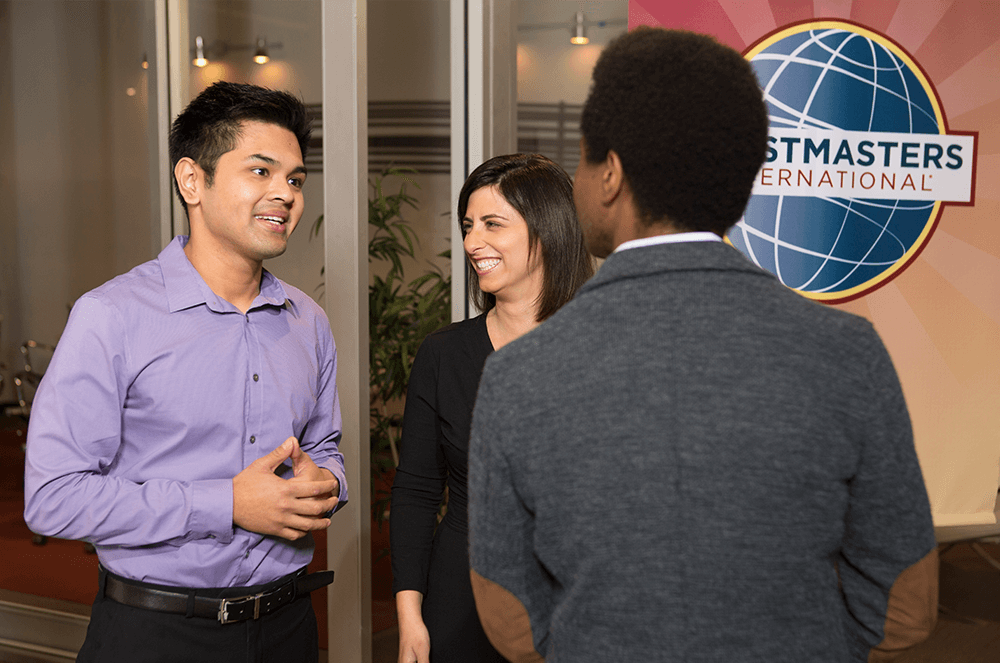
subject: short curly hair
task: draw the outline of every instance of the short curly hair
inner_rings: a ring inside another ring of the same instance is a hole
[[[710,231],[720,235],[739,220],[748,201],[755,178],[765,158],[768,124],[768,115],[759,84],[750,64],[737,52],[708,36],[685,31],[640,27],[613,40],[602,53],[594,68],[592,85],[582,113],[581,126],[587,160],[593,164],[603,161],[611,149],[619,156],[642,221],[647,224],[668,221],[678,229]]]
[[[222,155],[234,149],[241,135],[244,122],[254,121],[277,125],[294,133],[304,160],[311,136],[311,126],[307,110],[302,101],[287,92],[273,90],[256,85],[219,81],[202,91],[173,122],[169,136],[169,155],[172,172],[181,158],[188,157],[195,161],[205,172],[207,184],[212,185],[217,164]],[[180,192],[176,178],[172,176],[175,191],[186,213],[186,202]]]

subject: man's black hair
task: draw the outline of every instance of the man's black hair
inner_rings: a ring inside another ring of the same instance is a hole
[[[220,81],[203,90],[173,122],[169,137],[169,153],[172,173],[180,158],[189,157],[205,171],[207,184],[212,185],[216,167],[221,156],[235,148],[244,123],[254,121],[272,124],[287,129],[296,136],[304,160],[311,134],[310,122],[304,103],[291,94],[254,85]],[[174,188],[186,213],[187,206],[174,177]]]
[[[705,35],[682,31],[640,27],[615,39],[602,53],[593,72],[593,82],[580,120],[587,160],[593,164],[605,160],[609,149],[618,154],[642,220],[647,223],[667,221],[682,230],[707,230],[721,235],[741,217],[766,151],[768,117],[760,86],[749,63],[736,51]]]

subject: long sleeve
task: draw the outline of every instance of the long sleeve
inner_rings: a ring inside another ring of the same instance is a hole
[[[862,447],[859,467],[850,484],[850,502],[846,520],[839,570],[848,617],[846,625],[850,648],[858,661],[869,661],[869,649],[877,647],[882,651],[898,651],[926,639],[935,624],[937,609],[937,565],[936,546],[928,499],[914,447],[911,425],[901,388],[887,352],[876,337],[874,344],[876,356],[871,365],[868,428],[869,434]]]
[[[223,542],[232,539],[232,478],[193,480],[154,478],[138,481],[108,473],[119,461],[122,443],[122,414],[130,382],[126,332],[117,309],[98,299],[84,295],[75,307],[34,400],[28,435],[25,478],[25,518],[31,529],[39,533],[115,546],[140,546],[168,542],[179,544],[189,539],[211,537]]]
[[[442,499],[447,476],[447,467],[440,443],[441,433],[438,411],[438,392],[439,358],[433,338],[428,338],[422,344],[415,357],[407,392],[399,463],[392,488],[390,543],[393,574],[393,591],[414,590],[426,594],[432,544],[437,515]]]
[[[303,567],[311,561],[312,537],[294,542],[237,528],[233,522],[233,477],[293,435],[317,465],[329,469],[340,482],[340,506],[348,501],[343,458],[338,449],[342,428],[336,385],[336,350],[325,312],[304,293],[263,272],[259,294],[245,313],[214,293],[186,258],[184,236],[176,238],[157,257],[83,295],[76,304],[34,400],[29,427],[25,477],[25,520],[38,533],[94,542],[103,567],[122,576],[162,584],[209,587],[261,584]],[[286,461],[277,474],[287,477],[292,464]]]
[[[508,459],[504,455],[504,422],[518,415],[505,406],[500,394],[503,389],[495,389],[489,362],[481,382],[473,419],[469,456],[469,506],[471,579],[477,607],[484,630],[495,648],[511,662],[543,661],[548,624],[554,602],[551,579],[539,562],[532,548],[534,537],[534,519],[523,498],[518,494]]]
[[[336,380],[337,368],[337,360],[336,349],[326,316],[316,318],[322,326],[318,331],[318,336],[322,341],[320,368],[317,378],[317,396],[312,415],[301,434],[300,445],[317,466],[330,470],[338,480],[340,489],[339,500],[335,511],[339,511],[348,501],[348,493],[343,454],[338,451],[342,433],[342,421]]]

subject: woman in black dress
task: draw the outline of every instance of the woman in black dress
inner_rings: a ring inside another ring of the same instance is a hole
[[[400,634],[399,663],[457,662],[504,661],[485,636],[476,611],[469,576],[467,525],[467,462],[471,417],[480,376],[488,354],[537,326],[570,299],[593,272],[592,260],[586,251],[573,204],[571,179],[559,166],[542,155],[497,156],[478,167],[464,184],[457,206],[469,267],[468,291],[482,315],[450,325],[429,335],[420,347],[413,364],[405,408],[400,461],[392,490],[391,523],[391,554]],[[438,525],[437,516],[446,485],[449,494],[446,514]]]

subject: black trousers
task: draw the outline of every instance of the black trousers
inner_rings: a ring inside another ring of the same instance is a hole
[[[159,612],[127,606],[104,597],[105,573],[102,567],[97,596],[94,603],[85,642],[78,655],[77,663],[266,663],[273,662],[316,663],[318,659],[318,634],[315,614],[308,594],[268,615],[259,618],[225,625],[212,619]],[[199,595],[213,598],[256,593],[271,590],[287,580],[283,579],[234,593],[232,589],[215,589],[199,590]],[[159,586],[135,583],[152,588]]]

